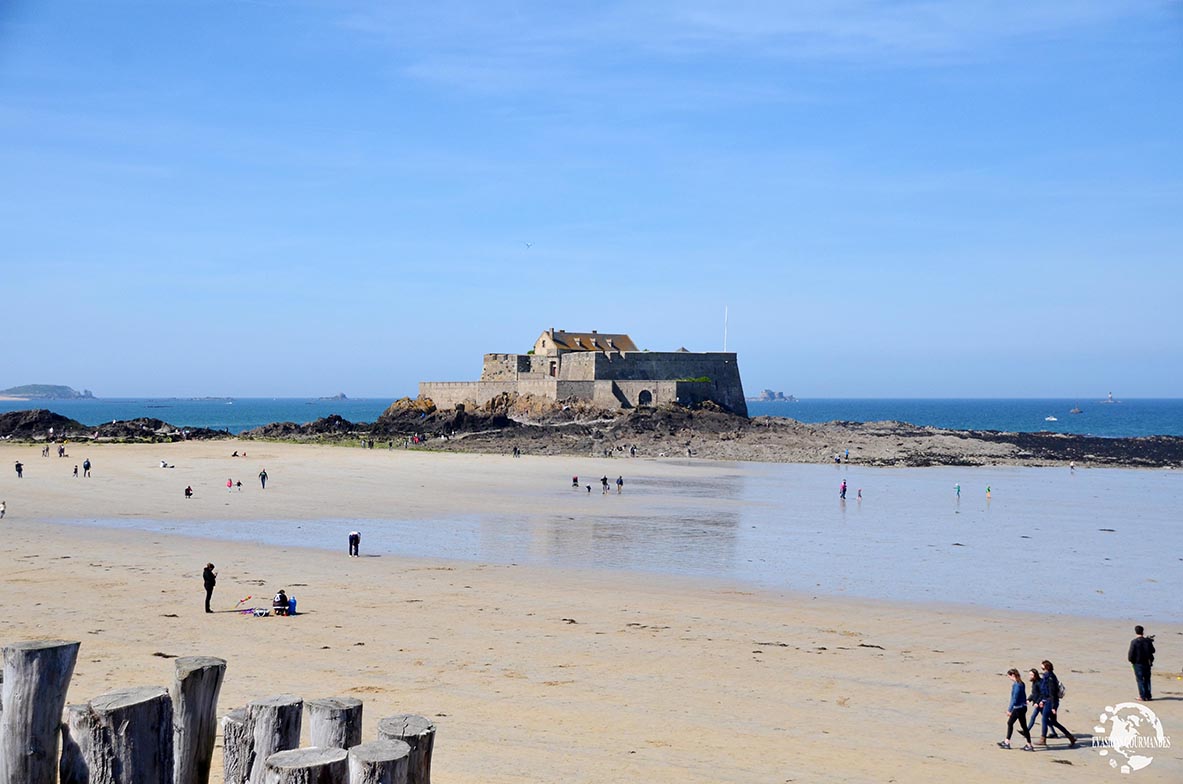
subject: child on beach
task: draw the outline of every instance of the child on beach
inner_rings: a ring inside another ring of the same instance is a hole
[[[1026,691],[1019,670],[1012,668],[1006,673],[1012,682],[1009,702],[1006,714],[1008,718],[1006,738],[997,744],[1001,749],[1011,749],[1011,739],[1015,722],[1019,722],[1021,735],[1028,741],[1022,750],[1027,751],[1034,751],[1029,730],[1026,719],[1027,709]]]

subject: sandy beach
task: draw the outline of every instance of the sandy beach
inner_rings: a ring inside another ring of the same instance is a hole
[[[229,660],[219,711],[283,691],[309,698],[342,695],[364,698],[367,738],[382,716],[408,711],[430,716],[438,725],[433,775],[439,782],[714,782],[1000,780],[1118,781],[1124,778],[1090,744],[1100,712],[1137,696],[1125,653],[1136,619],[1021,612],[762,589],[724,579],[390,556],[363,529],[362,558],[347,558],[343,528],[338,551],[303,546],[311,529],[327,520],[436,520],[482,513],[536,515],[554,511],[555,496],[539,488],[576,471],[590,480],[601,464],[593,460],[423,453],[239,441],[148,445],[70,446],[70,459],[41,458],[39,447],[0,445],[0,496],[9,507],[0,529],[0,642],[59,637],[83,642],[69,700],[78,703],[115,687],[171,683],[172,656],[202,654]],[[1036,754],[1000,751],[1010,666],[1024,669],[1051,658],[1069,689],[1061,719],[1082,741],[1075,750],[1060,739]],[[1176,679],[1183,624],[1148,627],[1159,638],[1153,710],[1183,745],[1183,681]],[[248,539],[251,525],[290,523],[290,546],[202,537],[204,529],[232,523]],[[293,618],[252,618],[230,610],[244,596],[264,605],[281,586],[298,598],[300,614]],[[727,464],[644,461],[646,475],[706,482],[729,471]],[[1142,782],[1183,780],[1183,754],[1176,744],[1133,777]],[[594,514],[640,516],[677,503],[703,508],[702,499],[654,498],[637,491],[628,509]],[[219,574],[212,616],[202,611],[201,567],[212,560]],[[135,520],[170,521],[172,530],[137,530]],[[92,479],[70,476],[86,456],[93,462]],[[265,467],[271,480],[262,491],[256,474]],[[128,527],[78,525],[115,519]],[[1012,579],[1009,564],[1000,564],[998,581]],[[11,465],[23,461],[26,476],[18,481]],[[245,487],[227,492],[228,477]]]

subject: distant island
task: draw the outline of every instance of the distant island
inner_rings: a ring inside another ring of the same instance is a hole
[[[747,400],[757,402],[798,402],[794,395],[785,396],[783,392],[764,389],[758,396],[746,398]]]
[[[323,396],[317,399],[322,400],[348,400],[347,396],[342,392],[332,396]]]
[[[79,399],[92,399],[95,397],[90,390],[85,389],[80,392],[68,386],[40,384],[29,384],[0,390],[0,399],[21,400],[56,400]]]

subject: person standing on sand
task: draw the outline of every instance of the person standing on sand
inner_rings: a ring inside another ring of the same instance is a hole
[[[205,591],[205,613],[213,613],[210,605],[213,591],[216,584],[216,574],[213,563],[207,563],[203,571],[203,579]]]
[[[1144,627],[1138,624],[1134,629],[1136,636],[1130,643],[1128,654],[1128,660],[1132,665],[1136,678],[1139,694],[1139,701],[1149,701],[1153,700],[1151,685],[1151,671],[1155,653],[1155,649],[1152,636],[1148,637],[1144,636]],[[4,516],[0,510],[0,517]]]
[[[261,488],[265,490],[266,484],[268,477],[265,467],[258,475],[261,483]]]
[[[841,482],[840,491],[840,499],[845,500],[847,492],[847,483],[845,479]]]
[[[6,501],[0,500],[0,519],[3,519],[6,513]]]
[[[1053,664],[1045,659],[1041,664],[1042,676],[1040,680],[1041,691],[1039,704],[1042,716],[1042,733],[1040,739],[1035,741],[1034,745],[1046,746],[1049,728],[1060,730],[1067,738],[1069,742],[1069,748],[1074,748],[1077,742],[1075,736],[1070,732],[1058,721],[1057,714],[1059,707],[1059,696],[1060,684],[1054,672]]]
[[[18,479],[23,478],[23,465],[20,461],[16,461],[14,466]]]
[[[602,490],[602,494],[607,494],[609,490],[609,482],[608,478],[605,474],[601,479]]]
[[[228,492],[232,492],[233,488],[233,480],[229,477],[226,484],[228,491]]]
[[[359,548],[361,535],[359,531],[351,531],[348,535],[349,557],[359,557]]]
[[[988,485],[986,489],[986,498],[988,501],[991,497],[991,487]]]
[[[959,483],[956,483],[954,487],[955,491],[956,499],[959,501],[961,493],[961,487]]]
[[[622,493],[624,483],[622,476],[618,476],[615,483],[618,495]]]
[[[91,478],[91,464],[88,458],[84,459],[82,466],[84,478]]]
[[[1021,735],[1028,741],[1022,750],[1027,751],[1034,751],[1030,732],[1026,721],[1027,707],[1027,697],[1021,674],[1017,669],[1011,668],[1006,675],[1012,679],[1010,697],[1006,714],[1008,718],[1006,739],[996,744],[1002,749],[1011,749],[1011,739],[1015,722],[1019,722]]]
[[[77,464],[76,464],[73,469],[73,478],[77,478],[79,474],[79,468]]]

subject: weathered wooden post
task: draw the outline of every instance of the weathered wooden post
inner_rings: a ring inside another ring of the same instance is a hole
[[[222,719],[224,756],[224,784],[263,784],[266,759],[277,752],[299,748],[303,703],[300,698],[292,695],[280,695],[250,702],[245,709],[232,711]]]
[[[349,784],[406,784],[410,758],[410,747],[404,741],[380,739],[355,746],[349,750]]]
[[[173,780],[173,745],[172,703],[167,690],[162,687],[139,687],[109,692],[81,706],[70,706],[62,732],[68,733],[61,768],[63,784],[170,784]]]
[[[222,719],[221,724],[223,735],[223,784],[246,784],[249,778],[251,759],[251,750],[250,737],[246,725],[246,710],[241,708],[232,710]]]
[[[58,770],[58,745],[62,714],[80,643],[61,640],[15,642],[3,648],[3,681],[0,685],[0,784],[55,784]]]
[[[407,784],[430,784],[430,770],[436,727],[431,721],[421,715],[401,714],[381,719],[378,724],[378,733],[380,738],[390,740],[400,740],[406,743],[410,748]]]
[[[266,759],[264,784],[347,784],[348,766],[348,752],[340,748],[322,748],[313,747],[300,749],[281,751],[271,755]]]
[[[361,700],[348,697],[331,698],[310,700],[306,704],[309,715],[310,746],[322,748],[340,748],[349,749],[361,743],[363,705]]]
[[[59,769],[61,784],[88,784],[90,779],[87,761],[92,753],[92,741],[93,729],[90,719],[91,713],[89,705],[67,705],[61,727],[62,745]]]
[[[175,784],[208,784],[217,727],[217,702],[226,667],[226,660],[213,657],[192,656],[178,658],[175,663],[175,677],[172,693],[174,713],[174,746]]]

